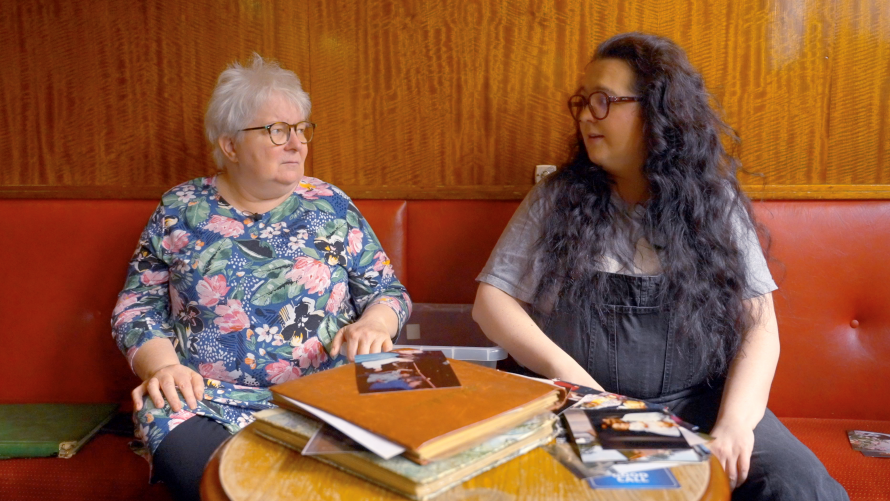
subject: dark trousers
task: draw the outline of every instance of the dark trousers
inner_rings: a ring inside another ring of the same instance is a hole
[[[160,481],[166,484],[176,501],[200,501],[200,483],[204,468],[216,448],[232,435],[223,426],[211,419],[201,416],[194,416],[175,427],[162,441],[153,455],[153,481]]]
[[[763,417],[754,430],[754,443],[747,480],[732,492],[733,501],[755,500],[770,501],[850,501],[844,487],[831,477],[819,459],[785,427],[770,410],[766,409]],[[710,430],[715,423],[723,388],[716,388],[711,391],[707,391],[669,403],[670,408],[686,421],[699,424],[703,430]]]
[[[714,426],[723,395],[723,379],[708,383],[708,369],[697,360],[698,348],[691,339],[682,338],[675,331],[668,306],[661,304],[665,279],[661,276],[654,277],[602,274],[601,281],[604,285],[603,300],[590,308],[588,315],[562,313],[535,319],[551,339],[582,366],[608,391],[658,403],[671,408],[681,418],[709,432]],[[843,487],[832,478],[816,456],[804,445],[767,409],[763,418],[753,431],[755,440],[747,482],[733,491],[733,500],[786,501],[848,501],[849,497]]]
[[[738,501],[751,499],[766,500],[797,500],[804,501],[839,500],[848,501],[849,497],[843,487],[831,477],[819,459],[784,426],[768,408],[763,418],[754,430],[755,442],[751,459],[748,480],[733,491],[732,499]]]

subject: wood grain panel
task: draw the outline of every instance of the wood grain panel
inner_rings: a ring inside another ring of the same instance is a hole
[[[203,131],[203,115],[218,74],[233,60],[246,60],[253,51],[275,58],[299,73],[308,73],[308,22],[299,2],[251,0],[236,2],[201,2],[98,0],[87,2],[47,1],[0,1],[0,93],[0,149],[7,164],[0,172],[0,186],[21,187],[23,192],[48,188],[52,196],[102,186],[117,188],[128,195],[149,186],[173,186],[179,182],[215,171]],[[148,189],[144,195],[156,197],[155,189]]]
[[[49,1],[0,2],[0,149],[9,165],[0,170],[0,197],[155,197],[168,186],[214,171],[203,131],[203,111],[217,75],[231,60],[244,60],[253,50],[277,59],[300,75],[313,100],[313,119],[321,125],[312,144],[308,172],[340,186],[357,198],[520,198],[531,188],[534,164],[562,162],[574,127],[564,107],[597,43],[616,33],[637,30],[669,36],[685,48],[742,141],[739,151],[746,171],[739,177],[752,195],[767,198],[890,198],[890,3],[883,0],[741,0],[733,2],[674,0],[601,3],[578,0],[444,0],[436,2],[417,0],[261,0],[176,2],[169,0],[71,2]]]

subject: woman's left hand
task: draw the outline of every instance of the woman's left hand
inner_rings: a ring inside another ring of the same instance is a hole
[[[710,433],[716,439],[708,445],[713,454],[717,457],[729,479],[730,486],[733,490],[744,483],[748,476],[754,441],[754,435],[753,430],[741,425],[734,425],[718,422]]]
[[[394,312],[388,307],[383,305],[374,305],[366,310],[357,321],[342,328],[337,332],[332,341],[330,353],[332,358],[344,353],[350,362],[354,362],[355,356],[363,354],[374,353],[391,350],[393,346],[391,335],[398,327],[398,319]]]

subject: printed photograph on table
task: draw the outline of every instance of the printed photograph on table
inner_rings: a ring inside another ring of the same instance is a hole
[[[668,468],[659,469],[635,472],[596,477],[587,479],[588,484],[591,488],[598,489],[676,489],[681,486],[673,474]]]
[[[859,451],[864,455],[871,457],[890,457],[890,434],[860,430],[848,430],[847,435],[853,449]]]
[[[694,462],[701,461],[710,454],[704,445],[711,437],[686,430],[681,430],[681,425],[674,421],[669,413],[646,411],[597,410],[576,408],[568,410],[563,414],[582,461],[586,463],[605,461],[619,462],[688,461]],[[691,444],[690,439],[696,444]]]
[[[583,410],[597,433],[599,440],[604,448],[617,449],[680,449],[689,448],[689,444],[679,430],[679,425],[667,414],[660,412],[608,411],[601,411],[587,409]]]
[[[629,398],[625,396],[604,392],[597,394],[589,394],[584,396],[577,402],[576,407],[584,409],[608,409],[612,408],[617,409],[647,409],[656,408],[643,401]]]
[[[441,352],[403,348],[396,351],[356,356],[356,379],[359,392],[363,394],[386,392],[459,387],[460,383],[449,362]]]

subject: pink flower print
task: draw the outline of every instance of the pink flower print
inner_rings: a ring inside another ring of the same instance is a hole
[[[209,230],[220,234],[226,237],[237,237],[243,234],[244,230],[244,225],[240,222],[233,219],[218,215],[213,215],[205,228]]]
[[[183,409],[181,411],[171,414],[168,423],[168,431],[172,431],[175,427],[192,417],[196,414]]]
[[[407,293],[403,291],[401,294],[404,301],[406,305],[408,313],[408,317],[410,317],[413,311],[413,303]]]
[[[187,189],[183,189],[175,192],[177,196],[179,201],[183,203],[186,203],[195,198],[194,188],[193,186],[191,190]]]
[[[398,316],[402,312],[402,308],[400,303],[396,299],[387,296],[383,296],[372,303],[373,304],[384,304],[393,309]]]
[[[323,262],[304,256],[297,259],[291,271],[284,276],[290,280],[305,286],[310,294],[317,294],[325,290],[330,284],[331,273],[329,268]]]
[[[140,280],[143,284],[148,286],[152,285],[156,285],[166,283],[168,279],[168,273],[166,270],[157,272],[148,270],[142,273]]]
[[[188,237],[188,233],[182,230],[174,230],[170,235],[165,236],[162,242],[162,247],[173,253],[177,253],[189,243]]]
[[[317,368],[328,359],[327,355],[323,348],[322,344],[317,338],[313,337],[305,343],[294,348],[292,357],[296,363],[298,361],[301,369],[305,369],[310,366]]]
[[[217,362],[199,364],[199,368],[198,372],[204,377],[206,378],[229,382],[234,383],[234,379],[230,377],[229,373],[226,369],[223,361],[215,361]]]
[[[223,332],[234,332],[241,331],[249,325],[249,320],[242,307],[240,300],[230,299],[226,305],[217,305],[214,311],[219,317],[214,319],[214,323],[218,325]]]
[[[348,248],[349,252],[353,255],[357,255],[362,249],[363,234],[358,228],[354,228],[349,231],[348,237]]]
[[[120,314],[115,321],[114,328],[122,324],[127,323],[135,319],[152,308],[148,306],[142,307],[134,308],[127,310]]]
[[[339,282],[334,286],[329,299],[325,306],[325,310],[335,314],[339,311],[341,304],[346,296],[347,289],[344,282]]]
[[[267,365],[265,368],[267,375],[269,381],[275,384],[279,384],[301,377],[301,370],[285,360],[280,360],[278,361]]]
[[[384,279],[393,276],[393,269],[390,260],[384,251],[379,251],[375,254],[374,259],[376,260],[374,264],[373,269],[381,274]]]
[[[139,295],[134,293],[124,293],[119,297],[115,307],[113,310],[112,315],[117,315],[130,306],[134,304],[138,301]]]
[[[304,247],[305,243],[308,238],[308,231],[305,226],[300,225],[295,232],[296,237],[290,237],[290,241],[289,246],[292,250],[296,250],[300,248]]]
[[[206,306],[214,306],[218,304],[220,300],[224,298],[230,288],[226,286],[226,278],[222,273],[215,276],[203,278],[196,286],[196,290],[199,296],[199,304]]]
[[[304,177],[294,191],[308,200],[315,200],[320,196],[326,197],[334,195],[332,191],[328,189],[330,185],[312,177]]]
[[[263,326],[256,329],[257,341],[268,342],[272,342],[273,338],[277,333],[279,329],[277,326],[270,327],[265,324]]]

